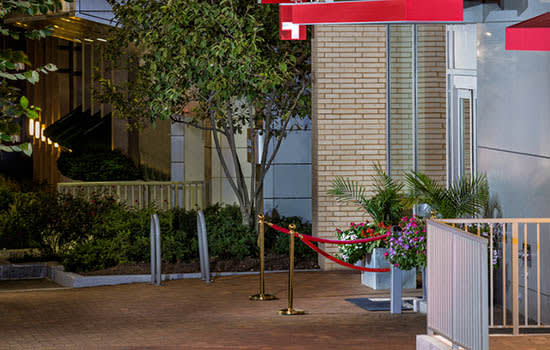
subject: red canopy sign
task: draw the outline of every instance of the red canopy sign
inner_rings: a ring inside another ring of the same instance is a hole
[[[408,22],[455,22],[463,20],[463,0],[379,0],[357,1],[315,2],[295,3],[289,0],[259,0],[263,3],[280,3],[280,39],[285,40],[305,40],[305,30],[304,25],[331,24],[354,24]]]
[[[546,51],[550,51],[550,11],[541,15],[528,20],[506,28],[506,42],[505,46],[506,50],[525,50]]]

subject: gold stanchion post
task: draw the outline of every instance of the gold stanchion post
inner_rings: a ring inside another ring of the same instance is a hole
[[[280,315],[301,315],[305,314],[305,311],[296,309],[293,308],[293,284],[294,262],[294,238],[296,226],[297,225],[291,224],[289,226],[290,233],[289,238],[289,268],[288,291],[288,308],[279,310],[278,313]]]
[[[276,299],[276,296],[269,294],[264,294],[265,286],[265,282],[264,273],[265,267],[264,250],[265,240],[264,219],[264,215],[258,215],[260,241],[260,275],[259,290],[259,294],[249,296],[249,300],[263,301],[268,300],[272,300]]]

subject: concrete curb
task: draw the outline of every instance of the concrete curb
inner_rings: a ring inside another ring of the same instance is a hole
[[[60,285],[64,287],[79,288],[101,286],[116,285],[134,283],[147,283],[151,282],[151,274],[141,275],[112,275],[90,276],[84,276],[74,273],[64,271],[62,266],[50,267],[48,278]],[[178,274],[162,274],[162,281],[185,279],[196,279],[200,278],[200,273],[180,273]],[[216,277],[255,275],[260,272],[217,272],[211,273],[211,276]],[[321,269],[304,269],[302,270],[294,270],[297,272],[317,272]],[[265,271],[265,273],[275,273],[288,272],[288,270],[276,270],[272,271]]]

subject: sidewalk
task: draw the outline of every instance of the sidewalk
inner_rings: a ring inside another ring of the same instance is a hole
[[[0,349],[367,349],[400,350],[415,349],[415,335],[425,333],[426,318],[422,315],[411,313],[392,315],[387,312],[368,312],[343,299],[387,295],[387,292],[376,292],[360,284],[360,274],[315,272],[295,274],[295,307],[305,309],[308,314],[303,316],[278,316],[277,310],[286,307],[287,273],[265,275],[267,292],[278,295],[279,300],[264,302],[248,301],[248,295],[257,293],[258,276],[223,277],[208,285],[198,280],[184,280],[168,282],[161,287],[142,284],[63,290],[0,293]],[[417,296],[420,291],[410,291]]]

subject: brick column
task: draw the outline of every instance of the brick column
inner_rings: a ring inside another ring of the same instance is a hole
[[[372,189],[372,177],[375,173],[374,165],[377,161],[385,168],[386,156],[386,25],[336,26],[316,26],[312,43],[312,54],[314,78],[312,104],[313,113],[312,136],[312,149],[313,187],[312,194],[313,232],[321,237],[334,238],[336,228],[343,228],[351,222],[365,220],[365,212],[357,210],[356,206],[338,203],[326,194],[335,176],[349,177]],[[335,269],[338,265],[321,258],[320,265],[325,270]],[[329,253],[336,254],[339,249],[334,246],[324,246]]]

